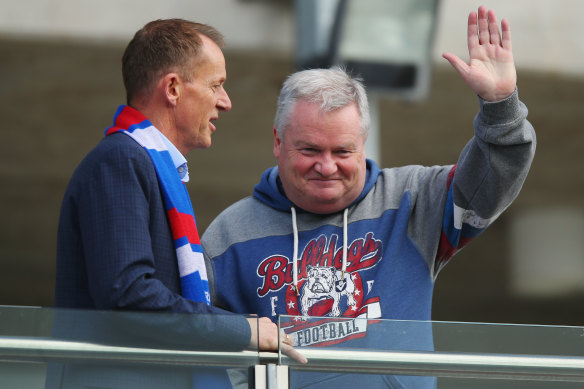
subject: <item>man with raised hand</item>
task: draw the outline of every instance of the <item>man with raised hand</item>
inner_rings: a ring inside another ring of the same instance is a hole
[[[266,170],[252,195],[232,205],[214,220],[203,236],[204,252],[212,263],[216,287],[213,292],[219,305],[231,311],[271,317],[275,322],[281,314],[295,317],[283,323],[297,346],[339,344],[343,347],[432,350],[432,332],[379,334],[373,325],[367,328],[357,321],[346,327],[316,326],[307,332],[307,316],[324,316],[335,318],[389,319],[431,321],[432,292],[437,275],[455,253],[485,230],[516,198],[528,173],[535,151],[535,133],[527,118],[527,109],[518,99],[509,25],[507,19],[502,21],[500,29],[494,12],[481,7],[468,18],[468,44],[470,60],[467,64],[452,53],[443,54],[479,98],[479,112],[474,121],[474,135],[462,151],[456,164],[430,167],[410,166],[381,169],[365,156],[365,144],[369,128],[369,116],[366,93],[360,82],[339,68],[306,70],[295,73],[286,80],[280,93],[273,131],[276,166]],[[352,388],[363,383],[363,377],[333,374],[304,374],[298,387],[319,387]],[[416,377],[374,376],[379,380],[370,387],[433,387],[434,379]]]

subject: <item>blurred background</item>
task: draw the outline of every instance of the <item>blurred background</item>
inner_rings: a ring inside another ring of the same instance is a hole
[[[0,305],[52,306],[57,225],[61,199],[72,172],[87,152],[100,140],[118,105],[126,103],[121,76],[121,54],[134,32],[152,19],[180,17],[213,25],[226,35],[227,88],[234,109],[220,117],[211,149],[194,151],[188,155],[191,178],[189,188],[201,232],[222,209],[249,194],[263,171],[276,162],[272,153],[272,124],[278,92],[285,77],[300,65],[338,61],[355,65],[369,83],[376,130],[367,151],[384,167],[412,164],[454,164],[462,147],[473,134],[472,122],[478,106],[476,97],[440,55],[447,50],[467,59],[466,36],[467,15],[483,3],[511,22],[520,97],[530,110],[529,117],[538,135],[538,148],[532,170],[518,199],[483,236],[464,249],[438,277],[434,297],[433,320],[571,325],[584,325],[584,313],[579,308],[584,304],[584,176],[583,135],[584,42],[581,38],[580,18],[584,11],[584,2],[576,0],[493,0],[343,1],[343,12],[338,12],[338,0],[317,0],[308,4],[291,0],[176,0],[158,1],[23,0],[0,5],[0,120]]]

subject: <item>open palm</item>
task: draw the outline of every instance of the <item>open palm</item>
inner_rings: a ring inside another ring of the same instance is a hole
[[[495,13],[491,10],[487,11],[482,5],[478,10],[478,17],[476,12],[470,12],[468,20],[468,46],[470,59],[468,64],[452,53],[444,53],[443,57],[448,60],[470,87],[483,99],[489,101],[498,101],[508,96],[515,90],[517,77],[512,52],[510,27],[507,20],[503,19],[501,23],[502,35],[499,29]]]

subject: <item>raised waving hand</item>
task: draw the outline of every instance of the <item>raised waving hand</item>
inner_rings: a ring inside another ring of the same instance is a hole
[[[483,6],[479,6],[478,13],[470,12],[468,19],[468,48],[470,58],[468,64],[452,53],[444,53],[443,57],[448,60],[474,92],[486,101],[497,101],[505,98],[515,91],[517,78],[512,51],[510,25],[506,19],[502,19],[500,31],[494,10],[488,10]]]

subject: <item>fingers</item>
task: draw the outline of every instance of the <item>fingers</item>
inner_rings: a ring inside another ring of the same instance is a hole
[[[279,346],[282,351],[282,353],[300,363],[307,364],[307,359],[294,348],[294,338],[282,331],[278,332],[278,326],[266,317],[261,317],[259,318],[248,318],[252,332],[252,336],[250,342],[250,348],[268,351],[277,351]]]
[[[304,356],[290,345],[286,344],[283,343],[281,347],[282,353],[300,363],[305,364],[308,362],[307,358]]]
[[[511,50],[512,49],[511,38],[511,34],[510,25],[507,19],[503,19],[501,23],[502,29],[502,44],[503,48]]]
[[[292,346],[294,345],[294,341],[292,337],[290,335],[283,332],[282,331],[280,339],[282,343]]]
[[[488,14],[488,29],[489,33],[490,43],[495,45],[499,45],[501,40],[500,33],[496,17],[495,12],[489,9]]]
[[[305,364],[307,363],[307,358],[305,357],[293,347],[294,345],[294,338],[288,334],[282,332],[280,337],[281,341],[280,348],[283,354],[295,360],[300,363]]]
[[[511,39],[509,22],[504,18],[501,24],[502,38],[495,12],[492,10],[487,10],[485,6],[480,6],[478,12],[470,12],[468,19],[468,29],[467,34],[469,51],[471,51],[479,45],[489,44],[500,45],[505,48],[510,48],[511,43]]]
[[[510,95],[516,89],[516,74],[511,47],[511,35],[509,23],[506,19],[501,20],[500,28],[494,11],[488,10],[482,5],[477,12],[470,12],[468,19],[468,30],[467,34],[469,53],[469,59],[466,63],[452,53],[442,54],[461,76],[474,92],[487,101],[498,101]]]
[[[293,347],[294,343],[293,337],[286,333],[282,332],[281,339],[281,349],[283,354],[291,358],[300,363],[305,364],[307,363],[307,358],[304,356]]]
[[[478,36],[480,45],[491,42],[490,41],[489,24],[488,20],[486,7],[482,6],[478,10],[478,28],[479,32]]]
[[[477,14],[474,12],[470,12],[468,19],[468,28],[467,32],[468,44],[468,48],[469,52],[479,45],[478,29],[477,18]]]

